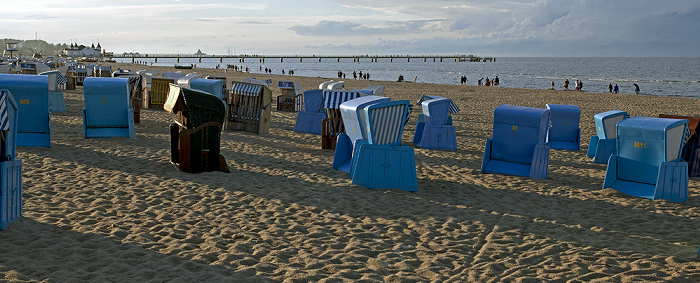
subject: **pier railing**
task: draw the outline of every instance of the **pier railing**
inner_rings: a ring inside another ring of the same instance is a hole
[[[368,59],[372,62],[376,62],[380,59],[389,59],[391,63],[395,60],[404,60],[408,62],[412,60],[422,60],[426,62],[431,59],[434,62],[448,60],[456,62],[495,62],[495,57],[483,57],[472,55],[371,55],[367,54],[363,55],[271,55],[249,54],[227,55],[187,54],[151,54],[126,53],[122,54],[115,54],[108,57],[114,58],[132,58],[132,60],[140,59],[153,58],[156,62],[160,58],[174,58],[178,60],[181,58],[198,58],[200,63],[203,58],[215,58],[223,62],[223,59],[237,59],[241,62],[245,62],[246,59],[255,59],[261,62],[265,62],[265,60],[278,59],[282,62],[286,59],[297,59],[301,62],[308,60],[316,60],[321,63],[323,59],[329,60],[330,59],[338,61],[342,59],[353,59],[353,62],[358,62],[362,59]]]

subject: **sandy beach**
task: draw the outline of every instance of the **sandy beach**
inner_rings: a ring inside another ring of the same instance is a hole
[[[84,139],[81,111],[84,106],[82,87],[64,93],[68,112],[52,114],[52,148],[17,147],[17,155],[23,159],[23,218],[0,233],[0,280],[15,282],[470,282],[510,281],[521,282],[551,281],[556,282],[700,282],[700,178],[689,179],[690,200],[680,203],[643,199],[602,188],[606,165],[593,163],[586,155],[589,137],[595,134],[593,115],[618,108],[634,116],[656,117],[660,114],[698,115],[700,99],[561,91],[355,80],[345,79],[346,90],[377,84],[386,85],[385,97],[415,101],[426,93],[452,98],[462,111],[452,116],[457,132],[458,151],[415,149],[419,191],[373,190],[351,184],[349,174],[331,169],[334,151],[321,149],[320,136],[293,132],[297,113],[273,111],[269,134],[223,131],[220,150],[232,172],[181,173],[170,162],[170,140],[168,126],[176,116],[161,110],[142,109],[135,138]],[[582,151],[550,151],[549,176],[545,181],[510,175],[482,174],[480,170],[486,139],[491,137],[494,107],[505,104],[543,108],[548,104],[577,104],[581,109]],[[273,79],[273,96],[279,95],[278,80],[299,82],[306,90],[315,88],[327,78],[255,74],[209,69],[182,70],[227,77],[229,83],[244,78]],[[173,67],[142,66],[112,63],[112,69],[176,71]],[[416,112],[402,134],[404,143],[412,146]]]

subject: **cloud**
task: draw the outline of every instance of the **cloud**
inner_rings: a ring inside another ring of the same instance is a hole
[[[398,34],[414,33],[419,32],[432,23],[437,21],[424,21],[386,22],[382,25],[373,27],[357,23],[346,21],[331,21],[323,20],[312,26],[296,25],[288,28],[298,35],[305,36],[366,36],[373,35]]]

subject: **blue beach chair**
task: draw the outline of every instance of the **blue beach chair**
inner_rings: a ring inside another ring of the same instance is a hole
[[[546,108],[550,110],[551,112],[550,118],[551,126],[548,131],[547,140],[551,149],[562,150],[580,150],[580,130],[579,126],[580,122],[580,115],[581,111],[579,107],[575,105],[546,104]]]
[[[223,94],[223,90],[224,86],[222,80],[206,79],[198,78],[189,82],[189,88],[202,91],[218,97],[220,100],[225,101],[227,97]]]
[[[358,109],[349,108],[344,113],[347,117],[354,116],[353,120],[348,125],[355,124],[354,119],[362,125],[359,130],[364,138],[355,140],[349,171],[352,183],[373,189],[390,188],[412,191],[418,191],[416,172],[415,155],[412,147],[400,144],[409,106],[409,100],[391,101],[380,100],[382,102],[364,101],[367,103],[356,103]],[[336,152],[335,160],[341,161],[347,157],[347,148]],[[343,134],[341,139],[348,143],[352,143],[348,135]]]
[[[603,188],[611,188],[630,195],[651,199],[662,199],[677,202],[687,201],[688,197],[688,163],[681,158],[681,153],[687,130],[688,120],[682,119],[652,118],[648,117],[633,117],[617,123],[617,147],[616,154],[610,157],[604,181]]]
[[[21,218],[22,214],[22,159],[16,157],[17,129],[18,121],[19,117],[18,112],[18,105],[11,92],[5,89],[0,89],[0,230],[6,229],[10,223],[14,222]]]
[[[595,122],[597,135],[590,138],[589,146],[587,152],[587,156],[593,159],[594,163],[601,164],[607,164],[609,157],[616,153],[617,144],[616,141],[617,131],[616,124],[629,117],[628,116],[627,112],[619,110],[611,110],[605,112],[599,113],[594,116],[594,120]]]
[[[38,74],[48,76],[49,98],[49,108],[51,108],[52,112],[67,112],[63,94],[59,89],[59,85],[65,84],[69,80],[57,71],[54,70],[52,71],[45,72]]]
[[[418,101],[422,108],[423,113],[419,115],[413,142],[421,148],[429,149],[450,150],[457,150],[456,139],[456,133],[455,128],[452,124],[452,120],[451,115],[460,111],[456,104],[450,99],[439,96],[429,96],[425,95]]]
[[[368,133],[368,127],[363,123],[365,107],[374,104],[390,101],[391,98],[375,96],[364,96],[344,102],[340,106],[340,111],[345,131],[338,136],[337,141],[332,168],[349,173],[355,143],[359,140],[363,139],[367,139]]]
[[[322,125],[324,119],[328,117],[326,111],[322,106],[323,102],[323,89],[311,89],[303,92],[304,110],[299,112],[295,124],[294,131],[300,133],[307,133],[317,135],[322,135]]]
[[[48,77],[39,75],[14,75],[0,74],[0,89],[6,89],[10,91],[18,103],[18,109],[19,115],[17,127],[17,146],[36,147],[51,147],[51,111],[49,104]]]
[[[509,105],[500,105],[494,111],[493,137],[487,140],[481,168],[482,173],[498,173],[525,176],[536,179],[547,179],[550,146],[546,143],[546,138],[551,110]]]
[[[132,138],[135,136],[134,111],[130,104],[131,96],[130,92],[131,88],[130,83],[128,78],[87,77],[84,81],[84,92],[85,108],[83,108],[83,126],[85,138],[124,137]]]

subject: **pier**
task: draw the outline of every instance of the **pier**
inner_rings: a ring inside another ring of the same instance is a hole
[[[157,63],[159,59],[164,58],[177,59],[177,63],[182,58],[197,58],[201,63],[203,58],[214,58],[223,63],[223,59],[238,59],[238,63],[243,63],[247,60],[257,61],[263,63],[267,60],[278,60],[283,63],[286,60],[299,60],[299,62],[309,61],[316,62],[321,62],[325,60],[334,60],[339,63],[341,59],[351,59],[355,62],[365,61],[376,62],[380,59],[389,59],[390,62],[397,60],[404,62],[409,62],[419,60],[426,62],[430,61],[435,62],[451,61],[458,62],[494,62],[497,60],[493,57],[481,57],[473,55],[376,55],[266,55],[250,54],[228,55],[179,54],[150,54],[125,53],[107,56],[111,58],[133,58],[131,60],[151,58]]]

